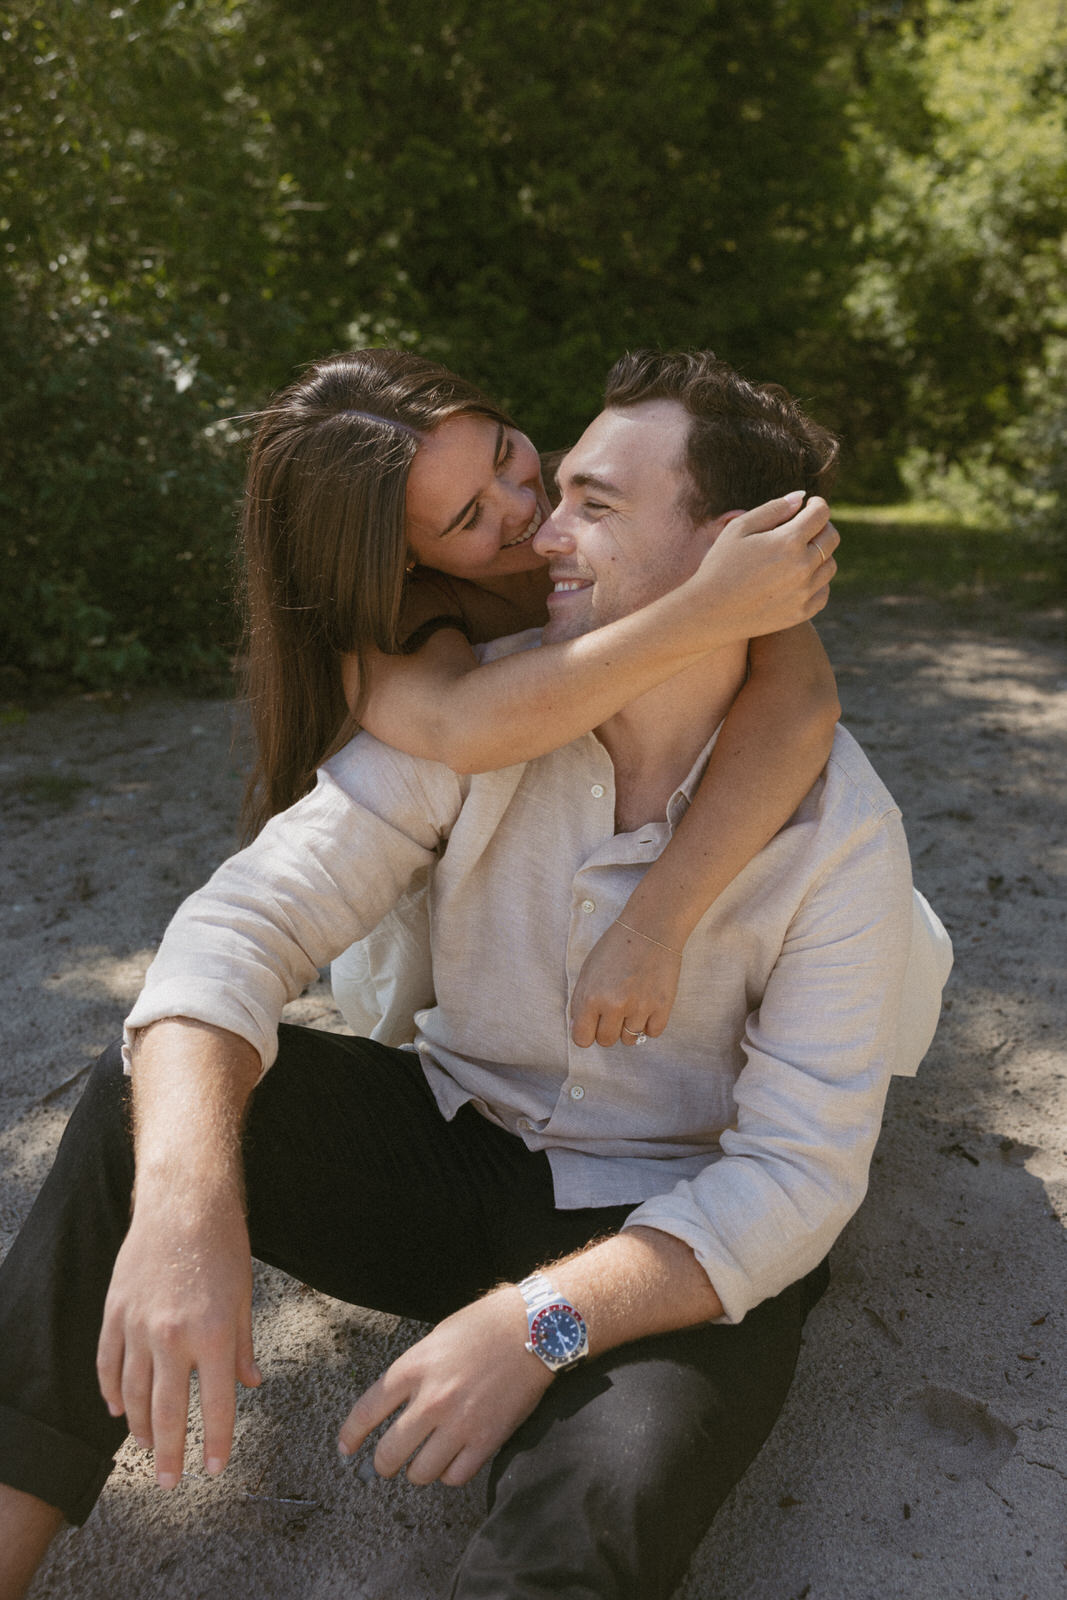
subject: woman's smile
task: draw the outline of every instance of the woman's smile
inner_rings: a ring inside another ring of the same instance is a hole
[[[543,522],[543,513],[540,506],[536,506],[533,517],[523,532],[518,536],[503,543],[501,548],[506,549],[515,547],[526,543],[533,538]]]
[[[531,571],[543,565],[543,559],[531,546],[550,509],[541,477],[540,459],[528,437],[483,414],[461,414],[443,421],[421,443],[410,470],[406,498],[407,546],[419,564],[478,584]]]

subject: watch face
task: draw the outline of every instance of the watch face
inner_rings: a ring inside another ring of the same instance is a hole
[[[531,1329],[531,1341],[537,1349],[553,1362],[565,1362],[581,1350],[585,1341],[585,1331],[584,1322],[576,1312],[566,1305],[550,1305],[542,1310],[534,1317]]]

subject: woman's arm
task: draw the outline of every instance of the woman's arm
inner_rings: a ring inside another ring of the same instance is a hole
[[[833,673],[814,629],[809,624],[752,642],[749,677],[727,715],[693,802],[661,857],[648,870],[616,922],[605,933],[584,962],[571,1001],[572,1036],[577,1045],[633,1043],[637,1034],[660,1035],[666,1026],[677,988],[682,948],[707,908],[791,817],[826,763],[840,711]]]
[[[484,771],[534,758],[589,731],[632,700],[721,646],[791,627],[822,609],[836,565],[827,555],[838,543],[824,500],[813,498],[798,512],[796,495],[783,497],[729,522],[692,578],[640,611],[576,639],[480,665],[458,630],[437,631],[413,656],[373,655],[359,721],[377,737],[406,752],[442,762],[460,772]],[[359,689],[346,662],[346,698],[355,705]]]

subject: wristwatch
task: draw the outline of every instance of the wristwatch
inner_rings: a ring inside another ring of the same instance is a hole
[[[554,1373],[571,1368],[588,1354],[588,1338],[585,1322],[581,1315],[541,1273],[534,1273],[517,1285],[526,1304],[529,1336],[525,1349],[537,1356]]]

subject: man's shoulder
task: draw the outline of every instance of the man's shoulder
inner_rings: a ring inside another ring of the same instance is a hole
[[[542,628],[531,628],[522,632],[493,639],[484,643],[477,644],[474,648],[479,661],[484,663],[514,654],[540,647],[542,640]]]
[[[461,804],[469,782],[441,763],[406,753],[384,743],[366,730],[362,730],[320,767],[313,793],[328,810],[332,802],[344,805],[353,802],[383,815],[389,812],[400,813],[413,806],[436,816],[452,813]]]
[[[852,833],[875,825],[887,818],[899,818],[899,807],[856,739],[844,727],[838,726],[824,773],[800,808],[796,820],[815,820],[822,827],[833,833]]]
[[[804,892],[817,888],[823,899],[835,904],[843,894],[848,900],[910,892],[911,878],[907,844],[899,806],[856,740],[844,729],[838,727],[826,767],[786,828],[767,849],[785,852],[776,869],[781,878],[789,876],[784,862],[791,861]]]
[[[873,809],[879,812],[898,809],[890,792],[855,737],[844,726],[838,725],[828,762],[828,771],[837,783],[852,790]]]

